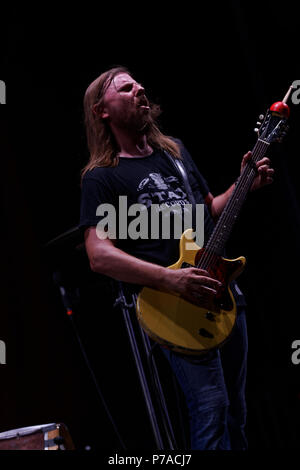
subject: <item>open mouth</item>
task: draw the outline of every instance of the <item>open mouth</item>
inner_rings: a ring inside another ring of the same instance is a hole
[[[138,106],[139,107],[143,109],[150,109],[149,103],[147,99],[145,98],[144,100],[143,98],[139,101]]]

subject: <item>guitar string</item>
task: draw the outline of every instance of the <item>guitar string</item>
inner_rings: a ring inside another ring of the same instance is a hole
[[[238,182],[238,186],[230,199],[229,203],[226,208],[226,211],[223,211],[223,217],[221,214],[221,219],[218,225],[220,226],[219,230],[214,231],[212,235],[207,244],[208,249],[204,254],[201,264],[206,266],[207,268],[212,261],[216,261],[218,254],[215,250],[211,250],[211,246],[216,243],[220,230],[224,229],[224,226],[232,226],[235,220],[235,218],[232,213],[232,207],[238,203],[237,208],[242,205],[244,199],[240,199],[242,195],[246,196],[245,189],[248,185],[250,189],[250,187],[255,177],[254,171],[252,167],[253,162],[258,161],[265,152],[266,149],[261,141],[258,141],[252,152],[253,155],[251,161],[249,161],[241,175]],[[228,238],[228,229],[226,234],[225,234]],[[253,170],[253,174],[251,174]]]
[[[238,180],[236,188],[230,199],[225,211],[223,210],[219,223],[217,224],[221,227],[213,232],[206,246],[206,250],[198,263],[198,268],[201,264],[202,269],[206,269],[209,267],[213,267],[219,255],[209,247],[216,243],[220,230],[221,230],[228,226],[231,228],[236,218],[232,213],[232,209],[235,204],[240,211],[240,209],[246,196],[254,180],[256,172],[252,164],[258,162],[266,152],[269,146],[269,144],[259,139],[252,150],[252,159],[246,164],[244,169]],[[227,229],[226,237],[228,238],[229,234]],[[249,187],[246,193],[247,184]],[[244,198],[240,199],[242,195]]]
[[[226,222],[227,225],[234,218],[232,214],[232,207],[236,204],[236,200],[240,199],[239,200],[239,205],[240,207],[243,201],[239,198],[243,193],[246,197],[245,189],[247,185],[250,187],[255,177],[255,173],[251,176],[251,170],[253,170],[252,166],[253,162],[257,162],[265,152],[266,148],[264,145],[266,143],[263,141],[258,141],[254,148],[252,152],[253,155],[251,161],[249,161],[241,175],[238,182],[238,186],[235,191],[234,196],[232,196],[226,208],[226,211],[223,211],[223,218],[221,214],[221,219],[219,224],[220,226],[219,232],[224,226]],[[216,238],[218,235],[218,230],[213,232],[213,233],[207,244],[208,248],[204,253],[203,257],[200,261],[203,266],[208,267],[212,261],[216,262],[218,255],[215,251],[210,249],[210,246],[216,243]]]
[[[225,236],[228,237],[232,226],[235,221],[236,217],[232,212],[232,208],[235,204],[239,210],[240,209],[252,184],[255,177],[256,169],[252,171],[253,163],[258,161],[262,156],[265,152],[266,148],[264,148],[264,145],[260,143],[258,146],[257,152],[254,152],[254,158],[249,162],[249,166],[242,173],[240,180],[240,182],[230,200],[226,210],[221,216],[220,224],[220,228],[215,232],[214,236],[210,242],[210,244],[215,243],[218,236],[222,236],[222,231],[220,235],[218,233],[222,230]],[[224,231],[224,227],[228,229]]]

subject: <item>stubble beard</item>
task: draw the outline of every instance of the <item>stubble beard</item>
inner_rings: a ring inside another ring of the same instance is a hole
[[[130,115],[126,114],[123,119],[121,117],[119,120],[119,127],[126,131],[130,133],[135,133],[138,135],[146,134],[152,122],[152,118],[149,112],[144,114],[138,112]]]

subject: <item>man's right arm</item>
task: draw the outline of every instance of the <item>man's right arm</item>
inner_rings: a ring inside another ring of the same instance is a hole
[[[174,270],[142,260],[126,253],[118,248],[113,241],[108,238],[102,239],[98,237],[95,227],[90,227],[85,230],[85,244],[87,253],[92,271],[106,275],[117,280],[149,287],[159,290],[180,294],[184,298],[192,303],[211,306],[211,302],[213,302],[221,283],[209,275],[206,271],[196,268],[189,268]]]

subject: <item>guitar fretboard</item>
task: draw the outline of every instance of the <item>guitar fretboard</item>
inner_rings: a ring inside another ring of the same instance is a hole
[[[241,174],[236,183],[235,188],[228,201],[218,221],[216,226],[207,243],[205,249],[205,251],[198,265],[199,268],[206,269],[213,263],[216,258],[216,255],[222,255],[227,242],[249,191],[257,174],[256,164],[265,154],[270,144],[260,139],[259,138],[252,151],[252,159],[246,163]]]

